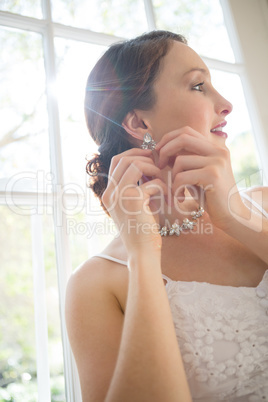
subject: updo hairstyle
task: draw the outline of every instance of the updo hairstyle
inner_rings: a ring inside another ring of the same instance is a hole
[[[135,109],[144,110],[150,110],[154,105],[156,101],[153,85],[159,72],[161,59],[167,54],[173,40],[188,44],[184,36],[167,31],[152,31],[134,39],[114,44],[110,47],[98,61],[88,77],[85,98],[85,113],[88,130],[95,143],[99,145],[98,152],[87,162],[86,170],[90,177],[89,186],[100,200],[107,185],[109,168],[113,156],[132,148],[140,146],[138,141],[124,130],[122,123],[127,113]]]

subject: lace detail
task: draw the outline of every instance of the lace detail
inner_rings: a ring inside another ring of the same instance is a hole
[[[268,400],[268,270],[257,288],[223,286],[194,282],[176,282],[166,278],[167,282],[166,287],[174,322],[176,333],[193,399],[195,401],[213,402],[220,401],[250,402]]]

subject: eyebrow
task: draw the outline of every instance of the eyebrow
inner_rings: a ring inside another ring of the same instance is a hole
[[[210,75],[209,74],[208,70],[207,70],[203,68],[195,67],[191,69],[184,73],[183,76],[184,76],[192,72],[197,71],[198,71],[206,75]]]

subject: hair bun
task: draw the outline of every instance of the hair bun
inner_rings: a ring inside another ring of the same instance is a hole
[[[98,171],[100,166],[100,156],[99,154],[95,154],[88,157],[88,154],[86,157],[87,162],[86,167],[86,172],[91,176],[96,176],[98,175]]]
[[[86,173],[90,176],[89,181],[89,188],[93,190],[95,196],[99,198],[101,207],[105,210],[105,212],[109,215],[106,209],[101,200],[102,195],[107,186],[108,180],[108,172],[107,168],[103,162],[102,154],[93,154],[90,158],[86,157],[87,162],[86,167]]]

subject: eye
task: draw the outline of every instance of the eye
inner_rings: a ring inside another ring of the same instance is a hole
[[[204,84],[204,82],[202,82],[192,87],[192,90],[197,90],[195,91],[203,92],[203,88],[202,87]]]

